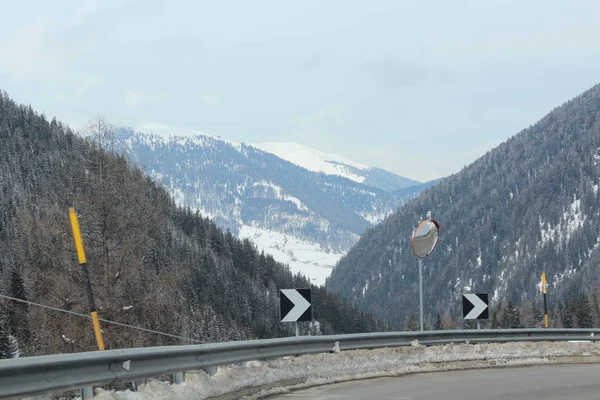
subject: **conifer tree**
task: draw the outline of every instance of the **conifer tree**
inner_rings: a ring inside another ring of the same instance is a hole
[[[409,331],[418,331],[419,329],[419,323],[417,320],[415,313],[411,313],[407,319],[405,329]]]
[[[582,292],[575,301],[576,306],[575,309],[575,315],[577,322],[579,328],[593,328],[593,313],[594,313],[591,302],[586,294]]]
[[[521,322],[520,313],[517,307],[510,301],[509,301],[503,311],[501,319],[501,327],[505,329],[514,329],[523,327]]]
[[[10,332],[9,319],[5,301],[0,300],[0,359],[13,358],[14,354],[13,340]]]
[[[437,312],[436,316],[436,320],[434,328],[436,330],[442,330],[444,329],[441,316],[439,312]]]

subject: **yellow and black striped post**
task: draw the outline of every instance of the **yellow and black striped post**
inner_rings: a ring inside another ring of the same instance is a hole
[[[77,215],[73,207],[69,208],[70,219],[75,245],[77,252],[79,264],[82,266],[87,285],[87,293],[91,316],[97,344],[99,350],[103,350],[105,349],[98,316],[95,304],[89,273],[86,262],[86,258],[80,231]]]
[[[548,328],[549,326],[548,310],[547,303],[547,287],[546,274],[544,271],[542,274],[542,288],[544,304],[544,320],[545,328]]]

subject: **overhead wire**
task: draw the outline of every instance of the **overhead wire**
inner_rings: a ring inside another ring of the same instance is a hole
[[[128,328],[164,336],[174,338],[191,342],[196,343],[203,343],[198,340],[149,329],[141,327],[118,322],[105,319],[99,318],[100,321],[105,323]],[[0,294],[0,298],[2,298],[17,302],[23,303],[38,307],[68,314],[84,318],[91,320],[91,317],[89,315],[76,312],[55,307],[45,305]]]

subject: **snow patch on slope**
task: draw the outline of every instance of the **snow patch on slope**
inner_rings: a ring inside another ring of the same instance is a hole
[[[376,208],[372,208],[372,209],[368,211],[364,211],[360,213],[360,216],[372,224],[375,225],[379,223],[385,219],[386,217],[394,212],[394,210],[389,210],[385,211],[377,210]]]
[[[289,201],[295,204],[298,210],[305,211],[309,211],[308,207],[297,198],[293,196],[284,193],[284,189],[282,187],[275,184],[269,181],[269,182],[263,180],[263,181],[253,183],[253,187],[260,186],[272,189],[274,193],[274,197],[280,200]]]
[[[557,247],[561,248],[562,244],[568,241],[573,232],[583,227],[586,218],[581,209],[581,200],[575,198],[568,209],[564,210],[562,221],[552,228],[549,223],[545,223],[540,219],[540,226],[542,241],[544,243],[554,239]]]
[[[248,238],[256,244],[259,250],[272,255],[275,260],[289,265],[290,269],[294,274],[301,273],[308,277],[314,285],[324,285],[326,278],[330,275],[333,268],[344,254],[333,253],[328,249],[324,249],[318,244],[300,239],[291,235],[279,232],[263,229],[256,227],[244,225],[240,228],[239,237],[243,239]]]
[[[292,163],[314,172],[321,172],[330,175],[338,175],[352,180],[361,183],[367,178],[365,176],[357,175],[356,170],[366,171],[372,167],[361,164],[338,155],[322,152],[296,143],[284,142],[280,143],[274,142],[253,144],[254,147],[277,156]]]

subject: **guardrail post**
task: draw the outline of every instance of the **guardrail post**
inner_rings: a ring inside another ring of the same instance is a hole
[[[332,348],[332,352],[334,353],[338,353],[340,352],[339,341],[337,341],[334,343],[334,347]]]
[[[182,372],[177,372],[173,374],[173,383],[176,384],[180,384],[184,382],[184,373]]]
[[[146,383],[146,380],[144,379],[140,380],[136,380],[132,382],[133,386],[133,390],[135,391],[139,391],[139,388],[141,385]]]
[[[94,391],[93,387],[86,387],[81,389],[81,394],[82,400],[89,400],[93,399],[94,395]]]
[[[204,368],[202,369],[211,377],[216,375],[218,371],[218,366],[213,366]]]

